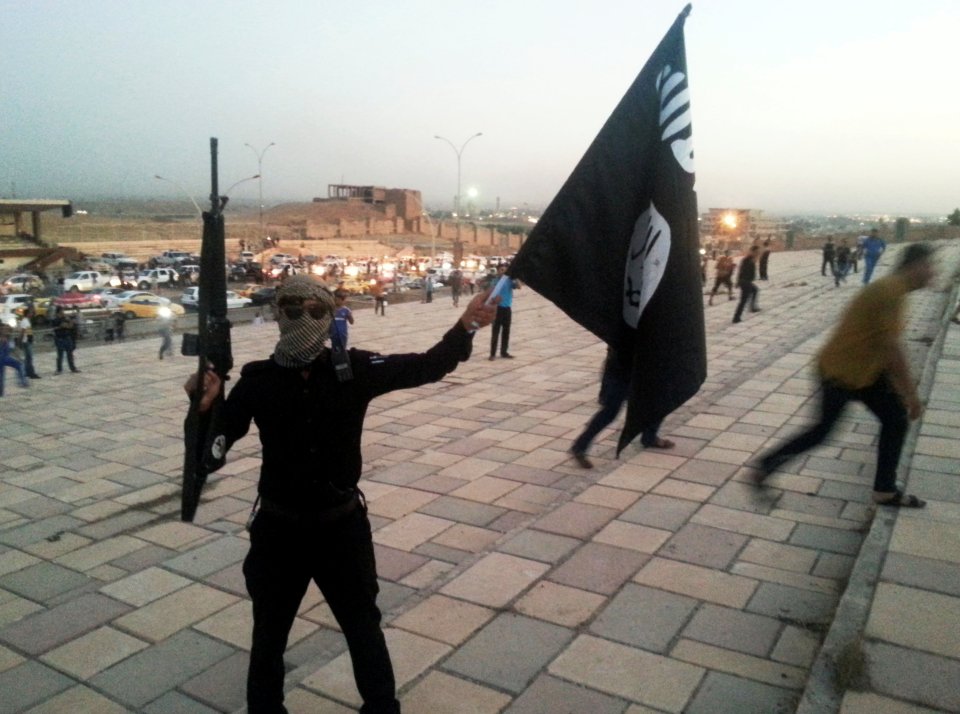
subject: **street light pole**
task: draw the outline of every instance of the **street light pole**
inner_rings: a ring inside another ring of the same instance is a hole
[[[444,141],[449,144],[456,154],[457,160],[457,192],[455,198],[455,211],[459,222],[461,211],[460,212],[461,194],[461,156],[467,144],[475,138],[482,136],[482,132],[478,132],[465,140],[459,149],[447,138],[437,135],[433,138]]]
[[[262,242],[264,237],[263,210],[262,175],[262,164],[263,158],[268,149],[276,144],[271,141],[263,150],[258,152],[251,144],[245,142],[245,146],[251,149],[257,158],[258,165],[257,178],[259,178],[259,237]]]
[[[456,154],[457,160],[457,192],[455,198],[456,226],[457,230],[455,250],[455,256],[461,247],[461,157],[464,150],[468,143],[478,137],[482,136],[482,132],[479,132],[467,138],[461,145],[459,149],[447,138],[437,135],[433,138],[444,141],[449,144]]]
[[[202,220],[202,211],[193,196],[177,181],[158,175],[154,175],[155,179],[170,183],[175,186],[188,197],[196,209],[198,215]]]

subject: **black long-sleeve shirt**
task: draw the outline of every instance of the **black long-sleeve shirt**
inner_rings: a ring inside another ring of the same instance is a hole
[[[737,286],[742,288],[750,285],[754,282],[756,275],[756,268],[755,261],[752,255],[747,255],[740,263],[737,278]]]
[[[228,447],[247,433],[251,419],[257,424],[262,448],[262,462],[259,492],[263,497],[292,510],[310,512],[336,503],[337,494],[358,484],[362,469],[361,440],[363,421],[368,405],[375,397],[394,390],[414,387],[437,381],[471,356],[472,336],[459,322],[425,353],[385,355],[354,349],[349,350],[354,379],[344,382],[338,381],[327,350],[309,367],[309,376],[304,378],[302,370],[282,367],[271,359],[249,363],[243,367],[240,378],[227,397],[224,407],[225,432]]]

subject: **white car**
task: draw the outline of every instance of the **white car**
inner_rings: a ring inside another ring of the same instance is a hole
[[[0,322],[10,326],[15,326],[17,321],[18,316],[17,311],[29,305],[34,299],[33,295],[25,294],[9,294],[0,296]],[[0,365],[0,369],[5,368]]]
[[[142,290],[149,288],[156,282],[157,285],[169,285],[177,282],[179,278],[178,273],[171,268],[158,268],[141,272],[137,277],[137,285]]]
[[[98,287],[110,287],[111,275],[94,271],[77,271],[66,277],[64,281],[64,290],[77,292],[78,291],[88,291]]]
[[[39,290],[43,288],[43,283],[38,276],[30,274],[17,274],[11,276],[4,280],[2,284],[4,288],[14,290],[20,293],[27,292],[34,289]]]
[[[229,309],[246,307],[252,304],[252,299],[240,296],[234,291],[226,291],[227,308]],[[181,296],[180,303],[185,307],[196,308],[198,305],[199,287],[191,287],[184,290]]]

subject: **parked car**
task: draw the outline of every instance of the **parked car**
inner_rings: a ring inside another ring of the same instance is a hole
[[[111,266],[119,267],[121,261],[128,261],[126,262],[134,261],[123,253],[115,252],[103,252],[100,257],[100,262],[104,263]]]
[[[270,257],[270,262],[276,265],[283,263],[291,263],[296,261],[296,259],[293,255],[284,253],[276,253]]]
[[[0,322],[10,325],[15,325],[20,310],[28,305],[34,300],[34,296],[27,294],[19,293],[21,294],[11,294],[0,296]]]
[[[89,291],[98,287],[106,287],[111,285],[111,275],[95,271],[78,271],[71,274],[64,279],[64,290],[71,291]]]
[[[180,280],[185,284],[194,284],[199,280],[200,266],[196,264],[182,264],[178,270]]]
[[[77,291],[69,291],[60,296],[54,297],[52,303],[54,307],[62,307],[66,310],[92,308],[102,308],[102,302],[101,295],[90,292],[86,293]]]
[[[41,290],[44,286],[43,282],[38,276],[31,274],[16,274],[5,279],[2,284],[4,288],[20,293],[28,293]]]
[[[242,251],[240,254],[240,258],[241,262],[252,262],[255,258],[255,254],[250,251]]]
[[[158,285],[171,285],[176,283],[179,279],[178,273],[173,268],[157,268],[141,272],[137,277],[137,285],[141,290],[145,290],[151,287],[156,283]]]
[[[150,294],[141,294],[119,305],[117,309],[124,314],[127,319],[181,316],[185,314],[184,308],[176,303],[166,302],[158,296]]]
[[[118,287],[102,287],[93,289],[88,294],[98,296],[100,302],[104,303],[109,296],[114,296],[124,292],[122,288]]]
[[[273,304],[276,298],[276,287],[261,287],[249,294],[253,306],[261,306]]]
[[[252,300],[247,297],[242,297],[233,291],[226,291],[227,309],[246,307],[252,304]],[[199,287],[191,287],[184,290],[180,299],[180,303],[185,307],[196,308],[198,304],[199,292]]]
[[[157,265],[170,267],[177,265],[190,257],[190,253],[186,251],[172,250],[167,250],[155,259]]]
[[[140,296],[149,296],[158,298],[164,304],[170,304],[171,300],[169,298],[158,296],[151,292],[138,290],[129,290],[113,295],[103,295],[101,300],[103,305],[106,309],[117,310],[122,303],[127,302]]]
[[[242,297],[251,297],[252,293],[256,291],[262,287],[259,283],[248,282],[242,287],[236,290],[236,293]]]

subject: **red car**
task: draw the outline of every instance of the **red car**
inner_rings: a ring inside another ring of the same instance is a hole
[[[90,294],[81,292],[69,291],[60,296],[53,298],[52,302],[54,306],[63,307],[64,309],[83,308],[97,308],[101,307],[101,298],[99,294]]]

